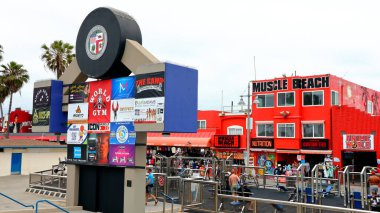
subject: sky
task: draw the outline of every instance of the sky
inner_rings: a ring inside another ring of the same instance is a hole
[[[93,0],[60,1],[52,0],[14,0],[0,2],[0,43],[4,49],[3,60],[0,64],[5,64],[15,60],[30,72],[30,82],[22,88],[21,93],[15,95],[12,110],[16,107],[31,111],[33,86],[34,82],[38,80],[54,79],[55,75],[44,67],[44,63],[40,60],[42,43],[50,45],[54,40],[61,40],[75,45],[80,25],[86,16],[97,7],[112,7],[123,11],[135,18],[141,29],[144,47],[160,60],[192,67],[198,69],[198,110],[220,110],[222,106],[230,105],[232,100],[236,105],[242,95],[247,95],[248,81],[255,80],[254,67],[256,67],[256,80],[269,79],[291,74],[296,70],[298,75],[331,74],[341,77],[367,87],[380,91],[379,75],[380,65],[380,12],[380,1],[321,0],[315,1],[294,0],[280,1],[267,0],[263,1],[251,0],[228,1],[198,0],[187,1],[169,0],[151,1],[145,0],[109,0],[105,1]],[[5,112],[8,112],[8,99],[4,104]]]

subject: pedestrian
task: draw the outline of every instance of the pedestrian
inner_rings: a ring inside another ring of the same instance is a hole
[[[157,205],[158,201],[156,197],[152,194],[151,189],[153,188],[154,184],[154,177],[152,173],[152,169],[149,168],[148,171],[148,175],[146,179],[146,206],[147,204],[147,203],[149,199],[149,198],[153,198],[155,201],[155,205]]]
[[[237,196],[238,186],[238,182],[239,184],[240,179],[236,174],[235,168],[231,170],[231,175],[229,177],[229,184],[231,191],[231,192],[233,196]],[[237,199],[234,199],[235,202],[237,202]]]
[[[377,195],[380,182],[380,178],[377,176],[376,175],[375,171],[373,171],[372,170],[371,175],[368,179],[368,183],[370,187],[370,191],[372,195],[372,197],[376,197]]]

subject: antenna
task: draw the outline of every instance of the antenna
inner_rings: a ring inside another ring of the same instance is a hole
[[[255,55],[254,57],[254,79],[256,82],[256,70],[255,59]]]
[[[223,113],[223,89],[221,92],[221,110]]]

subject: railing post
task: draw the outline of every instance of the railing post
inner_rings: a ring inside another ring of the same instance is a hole
[[[217,183],[215,183],[215,194],[214,192],[215,198],[215,210],[217,213],[218,209],[218,198],[217,194],[219,193],[218,190],[219,190],[218,187],[219,184]]]

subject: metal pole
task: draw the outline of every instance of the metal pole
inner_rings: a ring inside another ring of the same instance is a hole
[[[246,141],[247,153],[248,156],[246,162],[246,166],[249,166],[250,152],[250,131],[251,127],[250,120],[251,109],[250,100],[251,95],[250,94],[250,81],[248,84],[248,93],[247,97],[248,101],[247,120],[247,137]]]

